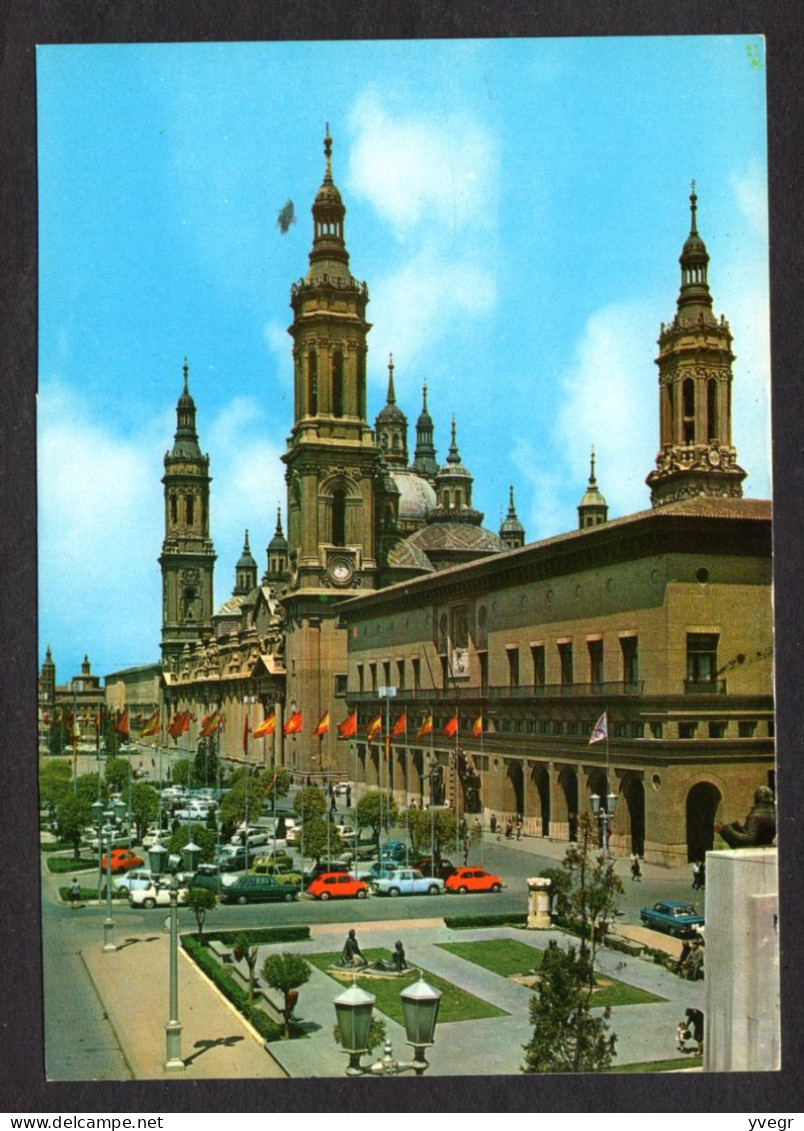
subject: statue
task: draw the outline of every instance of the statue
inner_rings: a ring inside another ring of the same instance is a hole
[[[400,974],[408,968],[404,948],[401,941],[397,940],[390,960],[380,959],[370,964],[369,969],[381,972],[390,972]]]
[[[776,835],[776,823],[774,795],[768,786],[760,786],[755,792],[753,805],[747,817],[744,825],[738,822],[722,825],[714,825],[716,830],[731,848],[751,848],[771,845]]]
[[[356,933],[354,929],[350,929],[344,944],[341,955],[340,965],[344,967],[364,967],[368,964],[363,956],[356,938]]]

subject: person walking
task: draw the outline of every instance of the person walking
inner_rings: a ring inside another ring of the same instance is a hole
[[[639,857],[636,853],[632,853],[630,868],[632,882],[641,882],[642,877],[641,868],[641,863]]]
[[[81,886],[77,877],[73,881],[68,890],[68,897],[71,907],[76,909],[80,904],[81,890]]]

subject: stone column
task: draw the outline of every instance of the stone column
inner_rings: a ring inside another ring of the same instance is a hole
[[[528,929],[547,929],[551,928],[550,903],[550,890],[552,881],[546,877],[537,877],[527,878],[529,898],[529,904],[527,924]]]

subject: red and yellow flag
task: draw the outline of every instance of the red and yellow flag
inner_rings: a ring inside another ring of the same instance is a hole
[[[450,718],[442,729],[443,734],[448,737],[453,737],[457,734],[458,728],[458,717],[456,713]]]
[[[327,710],[320,720],[318,725],[313,732],[313,736],[323,736],[328,732],[330,719],[329,711]]]
[[[399,736],[407,731],[407,720],[406,711],[403,711],[399,717],[396,720],[391,732],[391,737]]]
[[[337,726],[339,738],[348,738],[357,734],[357,712],[355,711]]]
[[[428,714],[424,719],[417,733],[414,741],[418,742],[425,736],[432,733],[433,727],[433,721],[432,714]]]
[[[209,737],[216,732],[225,719],[217,710],[211,715],[202,718],[201,727],[199,733],[199,738],[204,738]]]
[[[253,738],[269,736],[275,734],[276,720],[275,712],[273,709],[261,724],[255,727],[252,733]]]
[[[370,742],[374,741],[380,734],[382,722],[381,721],[381,715],[379,712],[369,723],[367,727],[367,740]]]
[[[145,720],[141,727],[140,734],[141,738],[153,736],[159,733],[160,727],[160,712],[158,708],[154,713]]]
[[[483,719],[482,714],[478,716],[473,725],[471,734],[473,738],[479,738],[483,733]]]
[[[292,714],[287,720],[284,726],[284,735],[296,734],[301,732],[302,728],[302,712],[299,711]]]

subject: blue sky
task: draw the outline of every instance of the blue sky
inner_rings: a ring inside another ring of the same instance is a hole
[[[307,271],[312,234],[310,207],[324,172],[322,141],[327,121],[334,139],[333,172],[347,207],[346,236],[353,274],[370,286],[369,416],[372,421],[386,400],[388,353],[393,350],[397,401],[408,417],[411,450],[425,380],[439,460],[446,461],[453,412],[463,461],[475,476],[475,504],[496,531],[512,485],[529,541],[574,528],[594,443],[599,483],[614,517],[650,506],[645,480],[658,448],[656,337],[675,312],[681,247],[688,232],[690,180],[697,179],[699,229],[711,254],[709,277],[716,313],[728,317],[735,337],[734,439],[752,497],[770,495],[767,183],[764,47],[755,37],[672,38],[48,46],[37,48],[40,276],[38,440],[40,659],[50,643],[61,683],[79,671],[84,652],[99,674],[159,658],[161,601],[158,559],[163,535],[162,458],[172,443],[183,359],[187,356],[202,448],[211,458],[216,605],[229,596],[246,527],[261,573],[285,488],[280,458],[293,420],[289,287]],[[283,235],[275,220],[289,198],[298,221]]]

